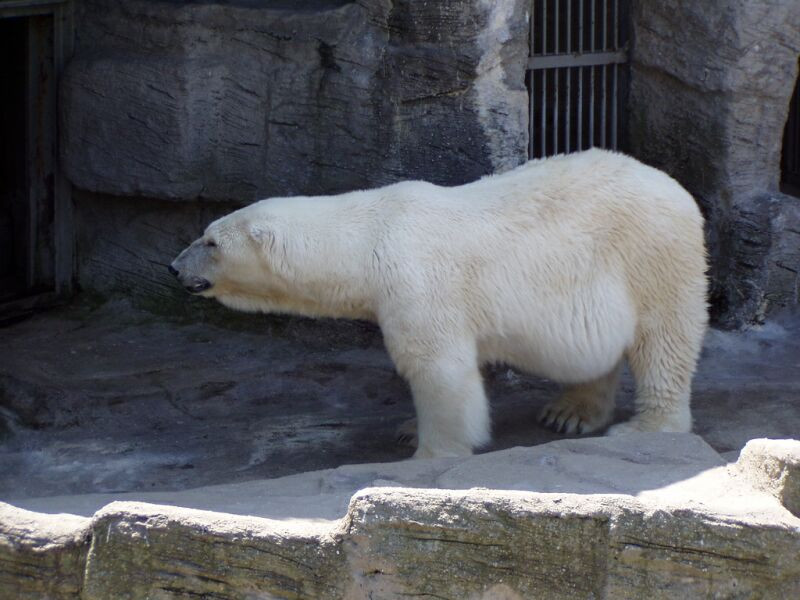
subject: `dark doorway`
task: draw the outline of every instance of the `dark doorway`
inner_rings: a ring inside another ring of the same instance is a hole
[[[32,260],[29,254],[29,238],[30,218],[27,199],[26,157],[27,153],[26,111],[28,22],[25,18],[0,19],[0,77],[4,84],[0,88],[0,301],[20,296],[32,283],[28,267]]]
[[[783,138],[781,169],[781,188],[786,193],[800,197],[800,78],[798,78],[791,101]]]
[[[69,293],[72,276],[72,246],[70,192],[69,186],[59,172],[57,157],[57,96],[58,78],[72,40],[68,34],[71,11],[69,1],[0,2],[0,145],[0,322],[6,316],[53,303]]]

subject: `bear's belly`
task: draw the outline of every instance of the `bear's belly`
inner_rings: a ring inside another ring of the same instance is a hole
[[[504,318],[503,326],[480,336],[478,340],[479,359],[483,363],[505,363],[529,373],[564,383],[578,383],[590,381],[604,376],[614,368],[633,341],[635,326],[635,313],[625,298],[616,298],[614,302],[573,303],[569,301],[547,307],[540,304],[529,313],[532,317],[514,319]]]

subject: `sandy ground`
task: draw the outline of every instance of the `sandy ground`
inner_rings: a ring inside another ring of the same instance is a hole
[[[245,315],[202,318],[170,317],[147,312],[120,301],[95,306],[81,299],[68,307],[50,311],[0,329],[0,500],[62,495],[180,490],[218,484],[244,482],[357,463],[394,461],[410,457],[412,449],[395,443],[393,430],[413,413],[408,387],[394,372],[376,327],[366,324]],[[800,438],[800,317],[780,319],[759,329],[741,333],[709,331],[694,388],[695,432],[730,461],[750,438]],[[535,417],[542,405],[559,393],[556,385],[500,366],[485,370],[492,406],[495,440],[489,450],[535,445],[565,437],[540,428]],[[617,421],[631,415],[633,382],[626,375],[619,395]]]

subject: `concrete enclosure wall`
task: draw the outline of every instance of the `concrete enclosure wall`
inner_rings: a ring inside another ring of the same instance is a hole
[[[76,188],[79,276],[82,287],[104,292],[121,292],[159,301],[187,302],[164,267],[181,247],[199,234],[210,218],[257,199],[275,195],[324,194],[377,186],[414,177],[451,186],[524,162],[527,150],[527,95],[524,76],[527,57],[527,0],[451,0],[442,2],[313,0],[297,3],[284,0],[199,2],[86,0],[76,7],[76,51],[61,85],[62,163]]]
[[[130,2],[87,0],[78,6],[76,51],[61,85],[62,163],[76,190],[80,280],[84,287],[172,299],[177,292],[163,264],[214,215],[266,196],[331,193],[417,178],[451,186],[522,163],[527,157],[528,98],[525,87],[529,0],[447,0],[420,3],[412,0],[210,1],[134,0]],[[800,4],[795,0],[749,1],[631,0],[631,71],[627,129],[631,154],[671,174],[696,196],[708,219],[714,313],[720,322],[735,325],[761,319],[778,308],[797,305],[800,252],[800,200],[778,193],[781,139],[800,54]]]
[[[712,306],[718,319],[733,325],[763,318],[769,312],[785,306],[797,306],[800,257],[800,199],[779,194],[782,137],[797,76],[800,51],[800,1],[710,0],[634,0],[632,8],[633,49],[629,113],[630,153],[671,174],[694,194],[707,216],[712,265]]]
[[[91,0],[82,4],[76,54],[63,83],[64,163],[74,183],[82,189],[109,194],[192,200],[199,199],[250,201],[264,196],[327,193],[376,186],[412,176],[447,184],[465,183],[491,171],[511,167],[526,159],[527,98],[523,68],[527,57],[526,1],[453,0],[445,2],[377,1],[250,2],[202,3]]]

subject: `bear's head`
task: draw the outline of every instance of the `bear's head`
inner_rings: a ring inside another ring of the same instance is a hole
[[[251,206],[232,213],[210,224],[202,236],[182,251],[169,266],[169,270],[186,290],[192,294],[215,298],[226,304],[233,304],[237,308],[268,309],[264,306],[246,306],[251,303],[262,305],[271,298],[280,297],[286,293],[283,276],[279,273],[273,252],[275,240],[273,231],[252,213],[259,207]]]

